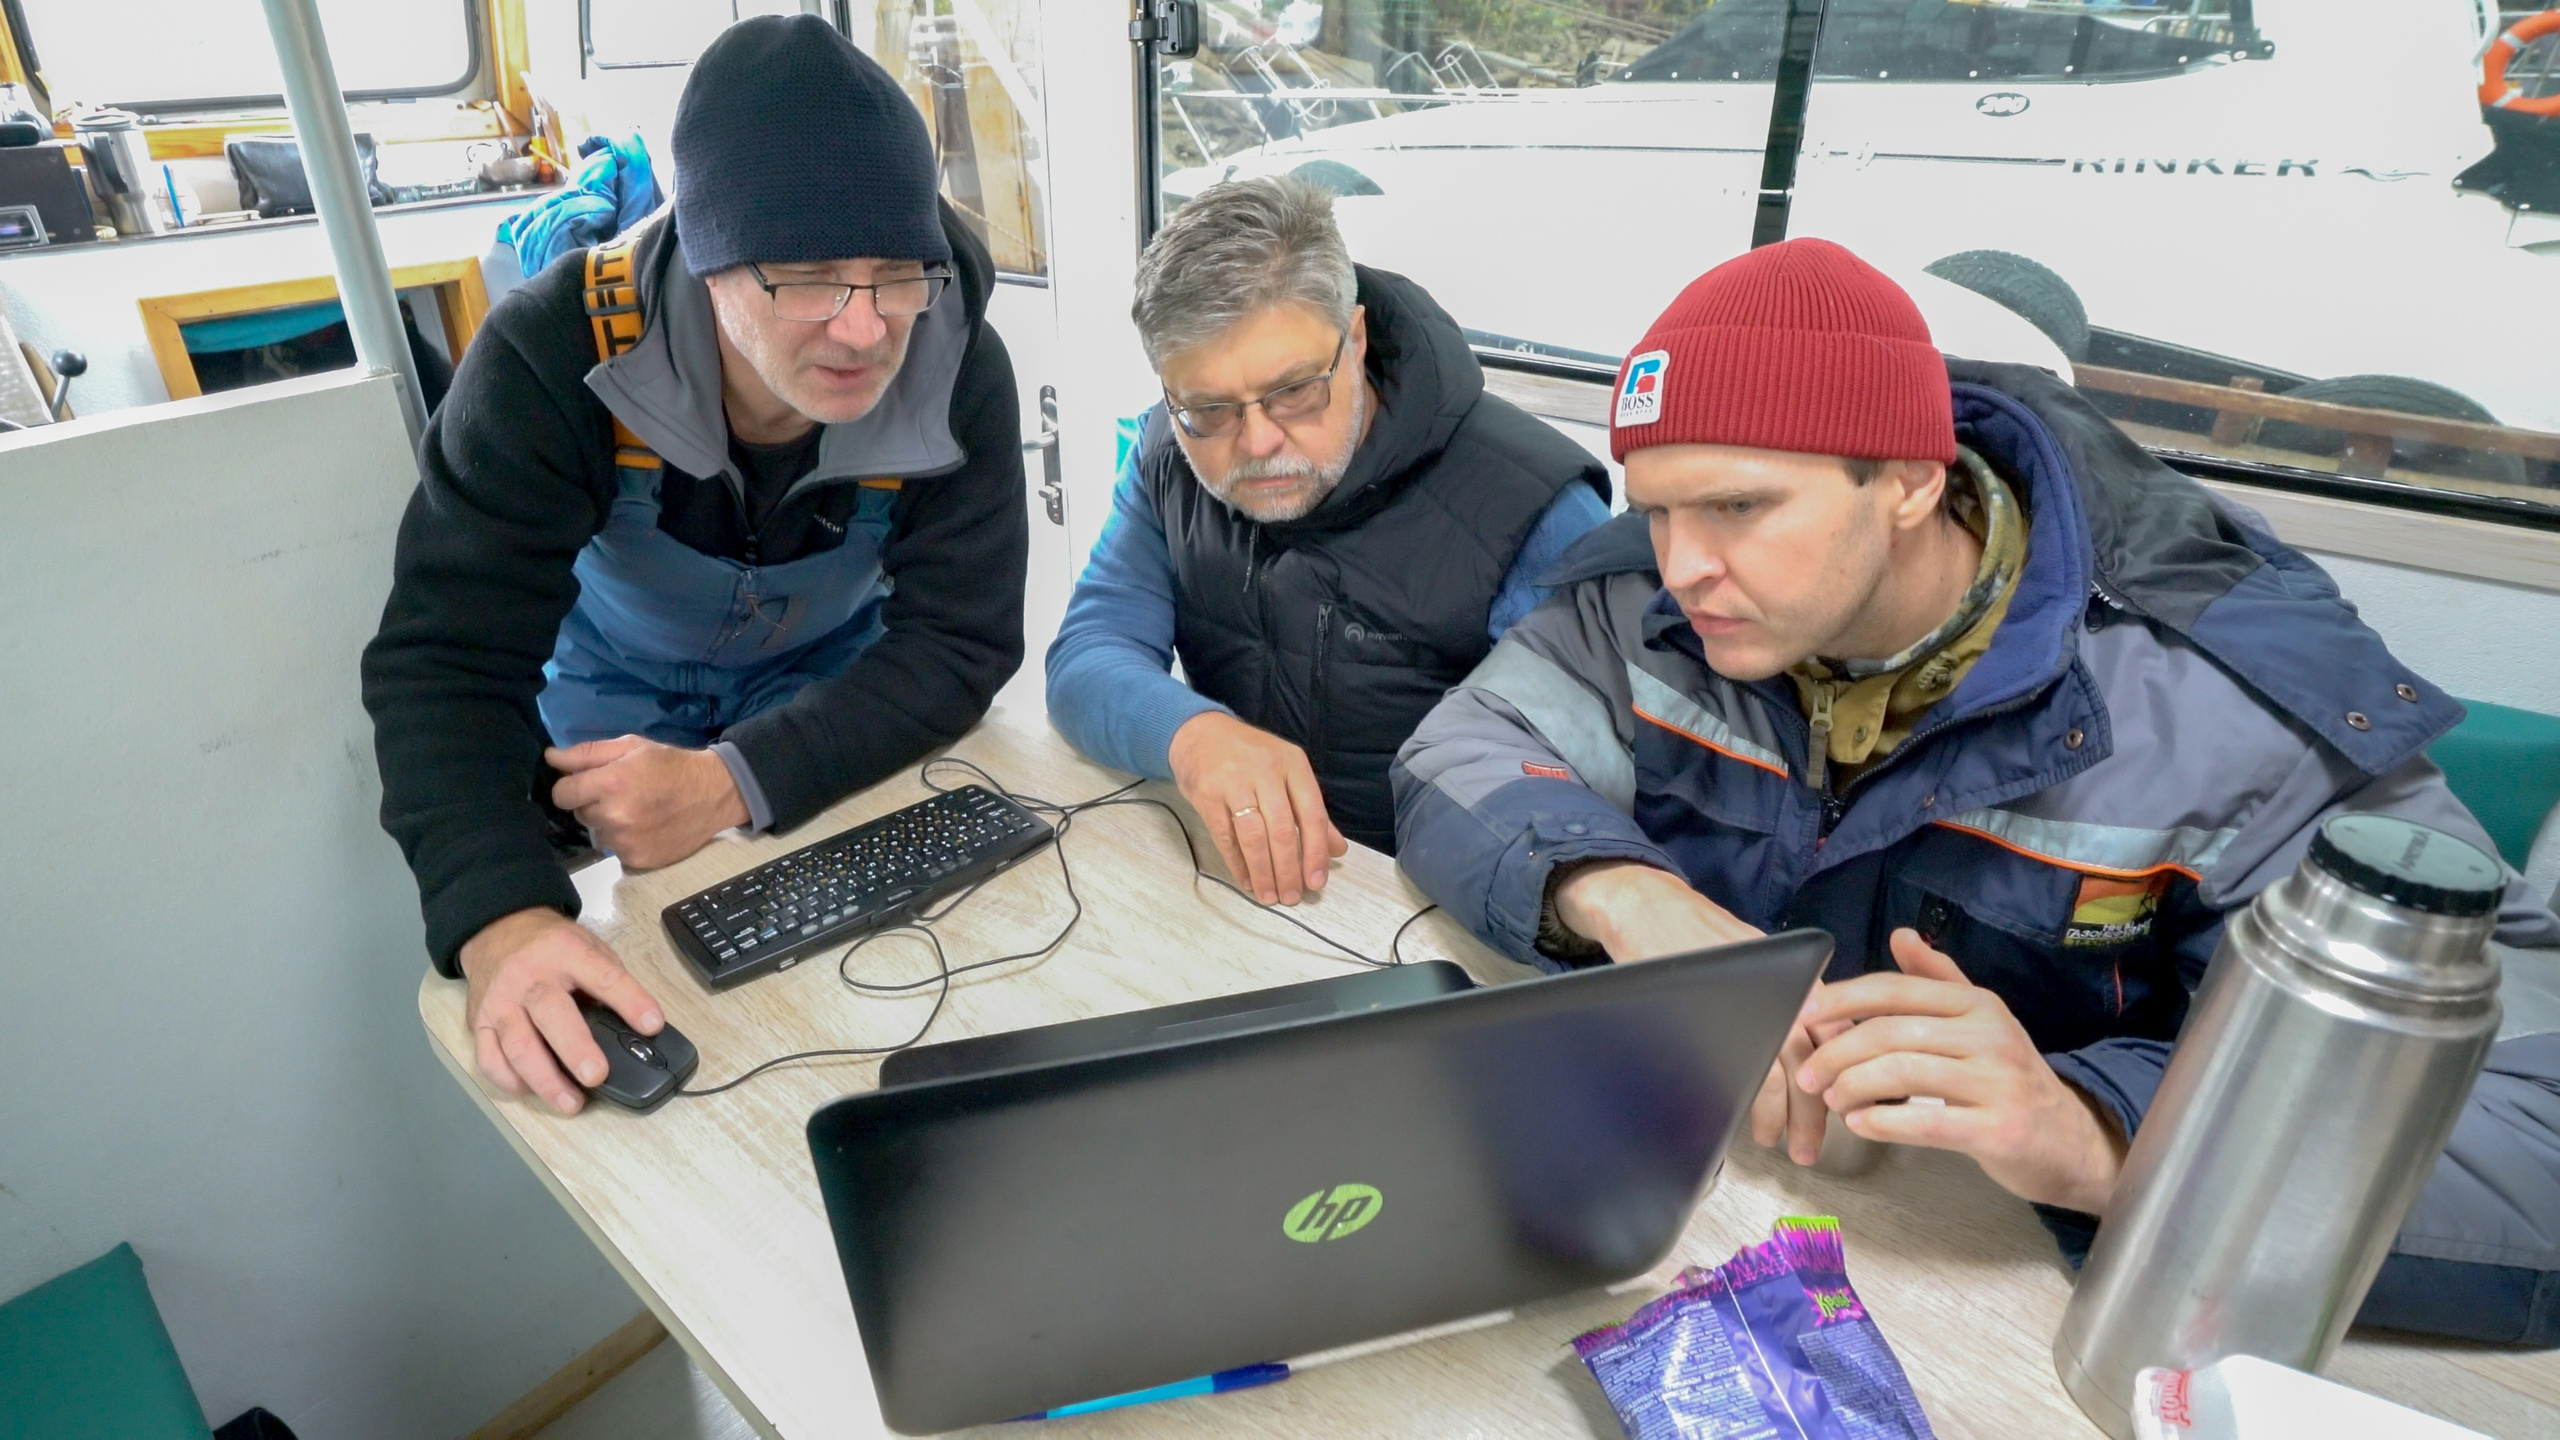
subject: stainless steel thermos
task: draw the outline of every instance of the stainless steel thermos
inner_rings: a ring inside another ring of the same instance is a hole
[[[2382,815],[2340,815],[2323,824],[2302,866],[2231,916],[2154,1102],[2141,1125],[2054,1344],[2058,1373],[2080,1407],[2112,1435],[2131,1440],[2134,1378],[2145,1367],[2199,1368],[2238,1353],[2316,1372],[2331,1358],[2445,1143],[2500,1023],[2498,960],[2487,945],[2504,885],[2503,868],[2477,848],[2415,823]]]

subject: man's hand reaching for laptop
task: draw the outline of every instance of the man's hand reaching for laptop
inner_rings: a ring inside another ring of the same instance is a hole
[[[1568,928],[1600,944],[1614,962],[1641,960],[1755,938],[1762,934],[1663,869],[1635,862],[1598,862],[1577,869],[1557,884],[1554,893],[1556,918]],[[1782,1144],[1798,1164],[1811,1164],[1820,1151],[1828,1108],[1821,1094],[1803,1090],[1792,1081],[1819,1044],[1848,1029],[1848,1022],[1833,1022],[1817,1034],[1800,1021],[1791,1029],[1753,1105],[1751,1120],[1754,1141],[1767,1147]]]

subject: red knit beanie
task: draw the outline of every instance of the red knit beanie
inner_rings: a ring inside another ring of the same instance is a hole
[[[1956,455],[1948,372],[1916,305],[1893,281],[1836,243],[1802,237],[1757,249],[1713,268],[1683,290],[1621,366],[1611,429],[1612,454],[1622,462],[1634,448],[1704,442],[1853,458],[1953,461]]]

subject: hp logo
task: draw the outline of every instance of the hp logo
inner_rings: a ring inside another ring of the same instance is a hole
[[[1377,1216],[1383,1204],[1379,1190],[1362,1184],[1340,1184],[1308,1195],[1289,1210],[1283,1220],[1283,1231],[1293,1242],[1314,1243],[1340,1238],[1361,1229]]]

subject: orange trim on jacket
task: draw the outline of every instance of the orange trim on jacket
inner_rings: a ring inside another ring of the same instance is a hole
[[[1784,778],[1790,778],[1786,769],[1760,758],[1740,753],[1726,746],[1718,744],[1648,712],[1640,706],[1630,706],[1634,714],[1639,718],[1734,760],[1763,769]]]
[[[2125,879],[2141,878],[2172,872],[2200,882],[2203,877],[2191,868],[2171,861],[2137,869],[2107,867],[2069,860],[2029,849],[1986,830],[1942,818],[1932,824],[1978,837],[2016,854],[2083,874]]]

